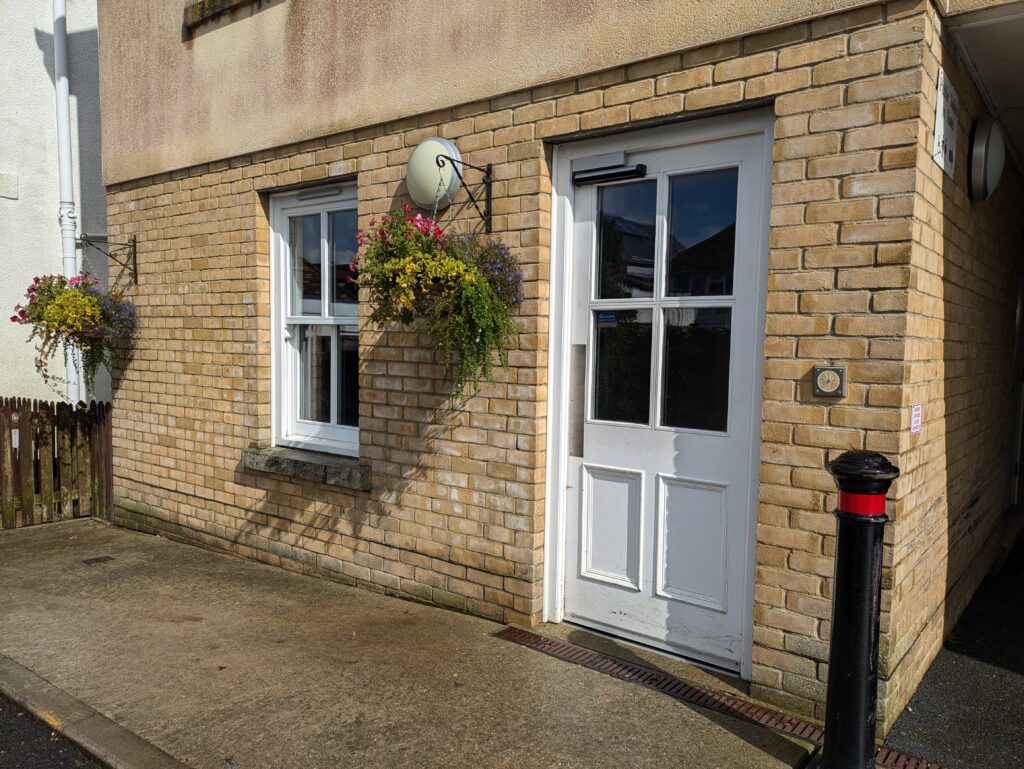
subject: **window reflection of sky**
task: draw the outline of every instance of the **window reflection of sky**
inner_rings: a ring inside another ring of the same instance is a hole
[[[736,221],[738,174],[737,167],[673,177],[671,183],[670,203],[671,219],[671,235],[676,248],[688,249],[715,235]]]

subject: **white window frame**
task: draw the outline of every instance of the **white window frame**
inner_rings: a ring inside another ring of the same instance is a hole
[[[357,191],[354,183],[321,188],[311,188],[273,195],[270,200],[271,314],[271,356],[273,444],[357,457],[359,450],[359,427],[315,422],[299,419],[299,383],[300,359],[295,328],[300,325],[332,326],[358,337],[359,310],[358,303],[345,307],[342,315],[330,316],[330,287],[328,213],[357,209]],[[289,218],[315,213],[321,214],[321,315],[290,316],[290,305],[290,267]],[[331,334],[332,356],[331,384],[332,420],[336,414],[338,334]]]

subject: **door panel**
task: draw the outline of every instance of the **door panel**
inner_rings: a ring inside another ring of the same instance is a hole
[[[584,425],[574,427],[567,483],[563,614],[567,619],[738,670],[749,642],[748,593],[754,575],[751,557],[753,460],[758,439],[755,429],[762,364],[765,182],[764,135],[753,135],[658,149],[643,149],[640,138],[622,140],[628,165],[645,164],[648,173],[639,180],[573,188],[570,319],[572,411]]]

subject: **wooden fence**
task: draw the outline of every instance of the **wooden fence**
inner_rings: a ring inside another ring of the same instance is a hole
[[[113,506],[113,489],[110,404],[94,402],[87,407],[17,398],[0,398],[0,528],[6,529],[89,516],[111,518]]]

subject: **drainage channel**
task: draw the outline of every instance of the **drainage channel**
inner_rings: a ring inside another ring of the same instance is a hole
[[[699,706],[723,714],[742,719],[817,746],[822,745],[823,731],[820,726],[753,703],[735,696],[692,684],[659,670],[623,660],[573,644],[539,635],[513,626],[508,626],[493,634],[497,637],[546,654],[561,660],[582,666],[627,682],[638,684],[667,695],[679,701]],[[886,769],[950,769],[945,766],[884,746],[878,749],[875,758],[877,765]]]

